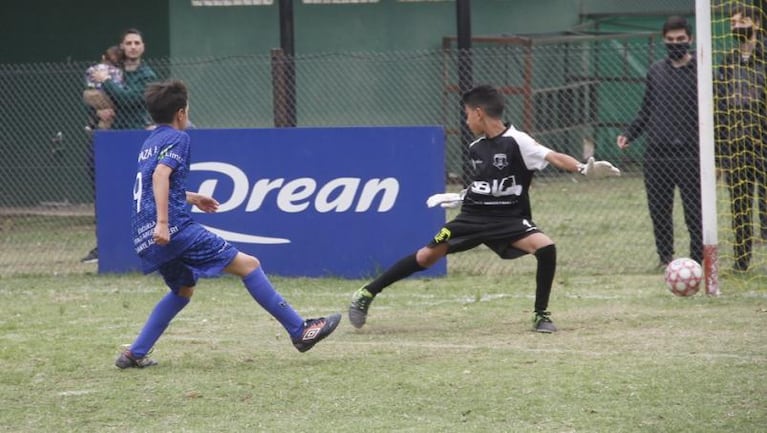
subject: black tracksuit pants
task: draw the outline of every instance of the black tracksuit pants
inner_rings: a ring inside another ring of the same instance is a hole
[[[662,263],[667,263],[671,261],[674,255],[674,234],[672,213],[673,209],[675,188],[679,188],[684,212],[684,218],[690,237],[690,258],[702,264],[703,255],[701,194],[699,160],[692,158],[657,158],[646,158],[644,164],[644,179],[650,216],[652,221],[654,235],[657,252]]]

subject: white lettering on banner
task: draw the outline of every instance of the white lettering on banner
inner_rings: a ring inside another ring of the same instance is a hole
[[[315,205],[318,211],[323,213],[335,210],[337,212],[347,212],[351,207],[361,180],[357,178],[338,178],[332,180],[322,187],[318,193],[315,201]],[[334,191],[338,191],[336,197],[332,199]],[[358,207],[364,206],[362,202],[359,202]],[[369,208],[369,203],[363,209]],[[361,198],[366,196],[364,191]],[[383,202],[380,206],[384,206]]]
[[[230,164],[215,162],[203,162],[191,164],[190,170],[209,171],[218,172],[228,175],[232,180],[234,185],[234,189],[231,196],[227,201],[219,203],[219,207],[217,212],[226,212],[231,210],[240,205],[247,195],[249,182],[245,173],[237,167]],[[198,193],[212,197],[218,181],[214,179],[202,181]],[[202,212],[199,208],[193,207],[192,212]]]
[[[233,181],[233,188],[230,198],[220,201],[218,213],[232,211],[245,203],[244,212],[256,212],[267,199],[273,199],[280,210],[289,213],[297,213],[305,211],[312,205],[316,211],[321,213],[350,211],[353,207],[353,212],[365,212],[373,208],[375,200],[379,198],[377,212],[387,212],[393,208],[399,192],[399,182],[394,178],[373,178],[364,183],[358,197],[362,179],[349,177],[336,178],[318,187],[317,180],[307,177],[303,177],[287,181],[283,178],[273,179],[259,179],[253,184],[252,191],[246,173],[234,165],[221,162],[201,162],[192,164],[190,168],[193,171],[211,171],[227,175]],[[207,179],[202,182],[198,191],[201,194],[213,197],[219,180]],[[201,212],[198,208],[193,208],[193,212]]]
[[[308,202],[300,203],[311,196],[316,189],[316,181],[309,178],[300,178],[289,182],[278,191],[277,198],[278,208],[286,212],[295,213],[303,211],[310,206]]]
[[[364,212],[372,206],[372,202],[378,195],[381,190],[384,194],[378,208],[378,212],[385,212],[391,209],[395,204],[399,189],[399,182],[394,178],[386,178],[384,179],[371,179],[365,184],[357,206],[354,212]]]
[[[305,212],[311,205],[318,213],[341,212],[366,212],[374,207],[374,203],[378,200],[377,212],[387,212],[394,207],[399,191],[399,182],[394,178],[373,178],[366,181],[359,192],[362,179],[351,177],[341,177],[333,179],[322,185],[318,185],[316,180],[308,177],[303,177],[287,181],[283,178],[271,179],[258,179],[251,187],[246,173],[237,166],[222,162],[202,162],[191,164],[190,171],[210,171],[226,175],[234,183],[231,195],[225,200],[220,200],[218,213],[233,211],[244,205],[244,212],[256,212],[269,199],[275,201],[281,211],[289,213]],[[210,231],[231,242],[259,244],[284,244],[291,243],[290,239],[255,235],[224,230],[215,227],[204,226]],[[204,195],[215,197],[215,190],[218,184],[217,179],[205,179],[200,185],[198,192]],[[191,212],[203,212],[194,206]]]
[[[228,241],[245,243],[262,244],[284,244],[292,242],[288,239],[267,237],[228,231],[205,225],[203,225],[206,229]]]

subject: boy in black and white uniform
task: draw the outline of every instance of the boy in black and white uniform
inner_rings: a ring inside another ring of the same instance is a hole
[[[502,93],[490,86],[478,86],[465,93],[462,98],[467,124],[474,134],[481,137],[470,145],[469,156],[473,169],[468,187],[462,194],[449,193],[432,195],[427,201],[428,206],[452,207],[462,203],[461,211],[457,217],[444,225],[427,245],[396,263],[377,278],[354,293],[349,310],[350,321],[358,329],[365,324],[368,309],[374,297],[386,287],[416,272],[429,268],[446,255],[471,249],[482,244],[487,246],[503,259],[513,259],[526,254],[534,254],[538,260],[533,330],[550,334],[556,330],[547,309],[556,267],[556,249],[553,241],[538,229],[532,219],[529,197],[529,188],[535,171],[542,170],[549,164],[571,172],[579,172],[588,177],[620,176],[620,171],[608,162],[590,159],[586,165],[572,157],[552,150],[538,143],[529,135],[503,123],[502,118],[504,103]]]

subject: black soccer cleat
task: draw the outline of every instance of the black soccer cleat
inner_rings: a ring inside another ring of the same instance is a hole
[[[558,331],[550,317],[550,314],[547,310],[542,312],[535,312],[533,320],[533,330],[540,333],[552,333]]]
[[[84,257],[80,260],[80,262],[86,264],[97,263],[98,261],[98,248],[94,248]]]
[[[130,350],[126,349],[119,355],[115,362],[116,366],[121,369],[134,368],[144,368],[153,366],[159,364],[154,360],[147,356],[141,357],[136,357],[132,354]]]
[[[294,347],[300,352],[305,352],[309,350],[316,344],[332,333],[336,328],[340,322],[341,318],[341,314],[336,313],[328,316],[314,319],[309,319],[304,322],[304,327],[301,334],[298,338],[292,340]]]
[[[350,321],[355,328],[361,328],[366,322],[366,318],[369,307],[375,297],[369,291],[364,288],[360,288],[353,294],[348,313]]]

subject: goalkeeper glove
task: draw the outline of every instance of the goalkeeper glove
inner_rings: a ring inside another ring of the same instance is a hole
[[[620,176],[621,173],[619,169],[615,167],[608,161],[597,161],[592,157],[590,157],[585,164],[578,164],[578,172],[589,178],[601,178],[611,176]]]
[[[427,199],[426,203],[427,207],[431,208],[439,205],[443,208],[454,208],[462,205],[463,195],[458,193],[441,193],[432,195]]]

